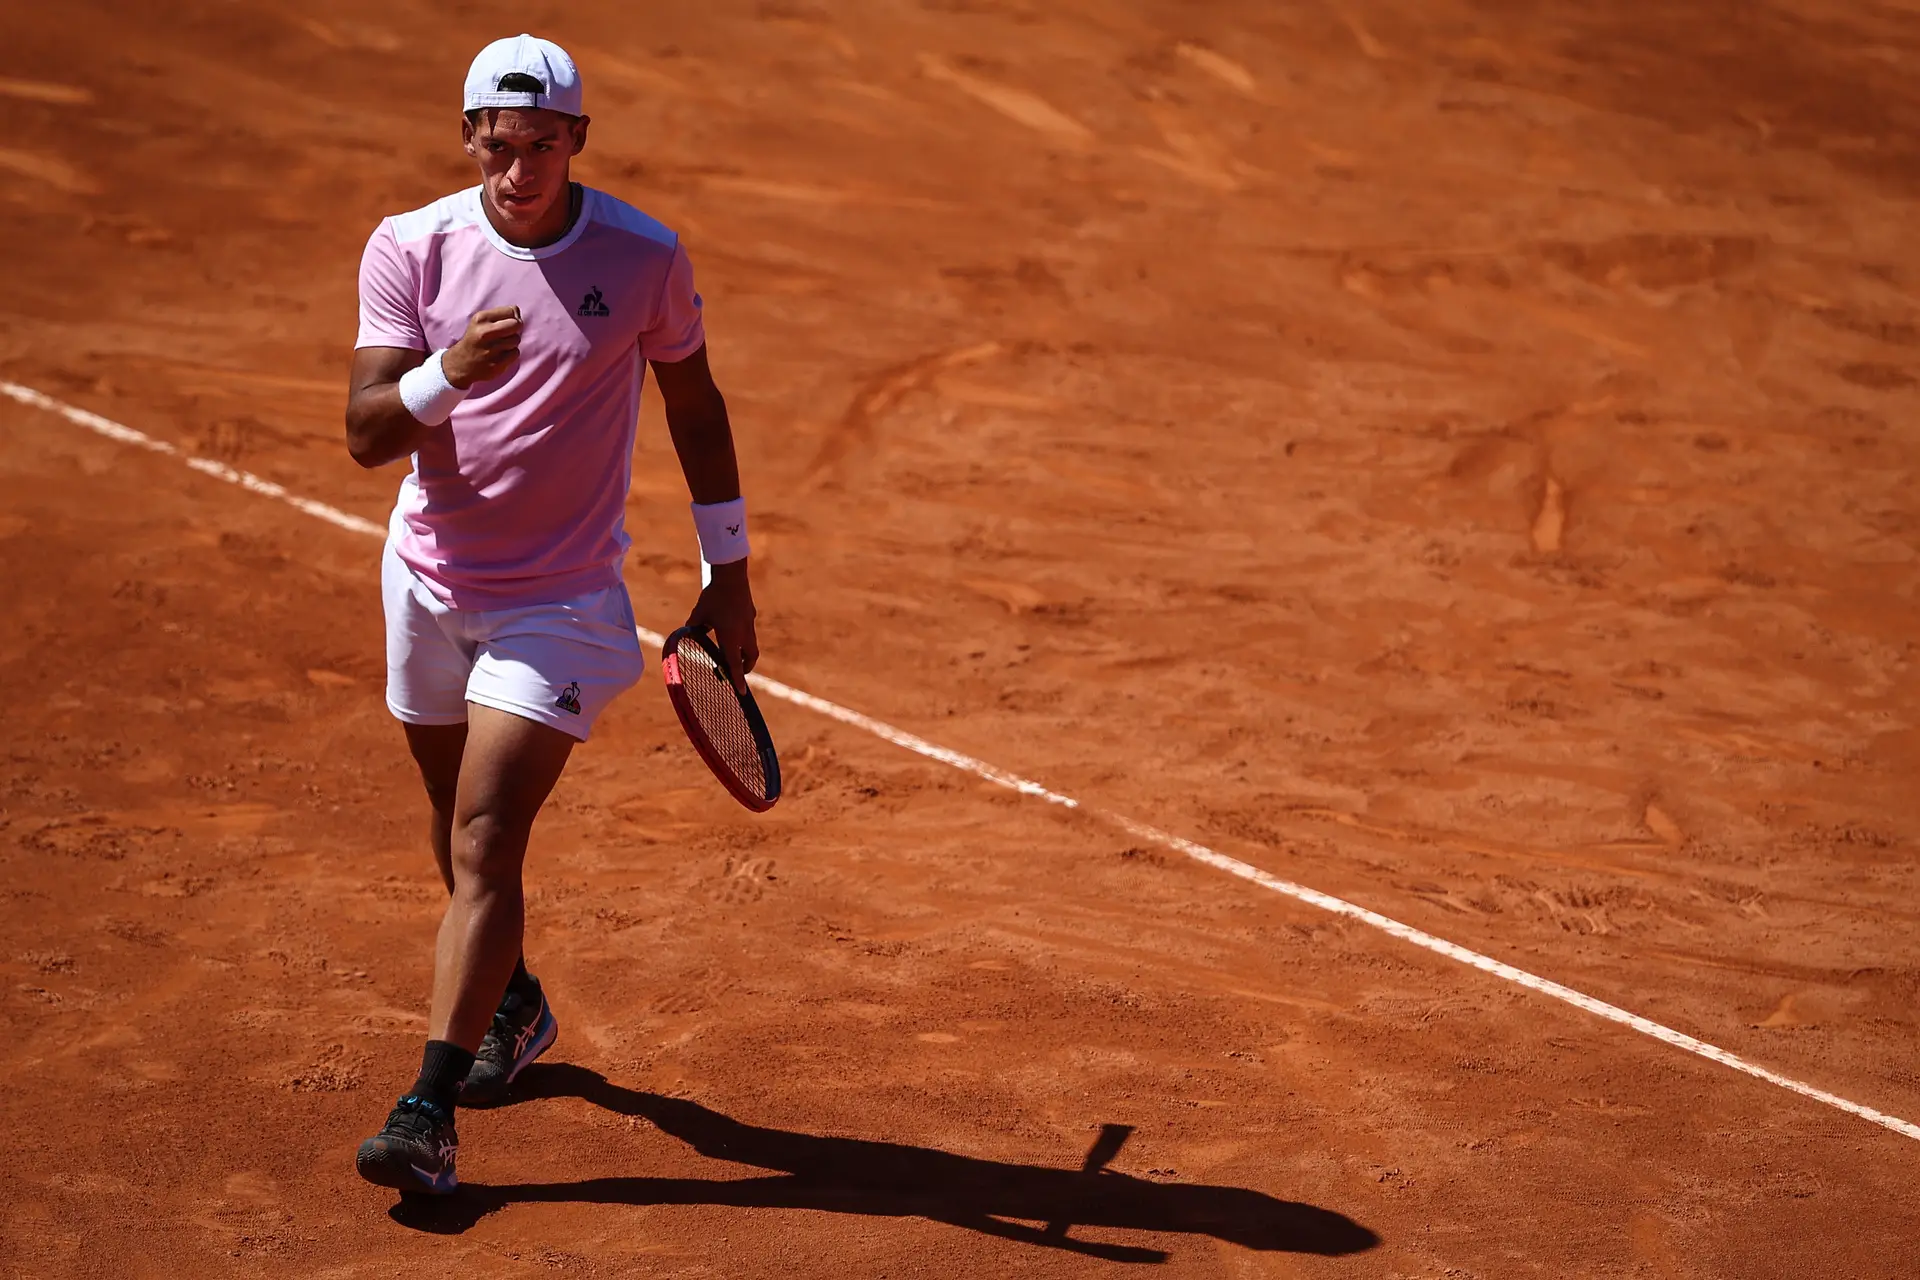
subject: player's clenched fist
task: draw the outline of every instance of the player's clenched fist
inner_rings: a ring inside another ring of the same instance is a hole
[[[472,316],[463,337],[446,351],[442,358],[442,370],[450,385],[463,390],[475,383],[496,377],[507,369],[518,357],[522,325],[519,309],[513,306],[502,306],[479,311]]]

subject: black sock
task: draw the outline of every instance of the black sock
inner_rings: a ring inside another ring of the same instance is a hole
[[[531,999],[537,990],[537,984],[526,968],[524,955],[517,960],[515,969],[508,983],[507,992]]]
[[[426,1044],[421,1070],[411,1092],[451,1111],[457,1102],[460,1091],[475,1060],[475,1055],[450,1042],[430,1039]]]

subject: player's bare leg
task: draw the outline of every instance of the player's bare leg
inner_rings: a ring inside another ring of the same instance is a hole
[[[563,770],[576,740],[565,732],[495,709],[470,703],[470,721],[458,780],[450,843],[453,892],[438,938],[429,1037],[473,1052],[478,1050],[521,952],[524,904],[521,870],[532,824]]]
[[[454,888],[451,846],[457,787],[468,731],[467,723],[450,725],[404,725],[410,751],[419,769],[430,807],[428,836],[435,862],[450,895]]]
[[[527,969],[523,954],[519,957],[461,1094],[460,1105],[488,1105],[502,1099],[521,1070],[551,1046],[559,1031],[539,981]],[[467,723],[452,725],[405,725],[409,748],[418,767],[429,802],[428,834],[435,861],[450,896],[455,886],[452,853],[458,783],[468,735]]]
[[[524,921],[523,864],[533,822],[563,770],[575,742],[571,735],[507,712],[469,703],[467,726],[409,727],[408,738],[433,807],[429,836],[451,895],[439,934],[427,1049],[413,1091],[402,1097],[380,1133],[361,1145],[355,1162],[363,1178],[405,1191],[449,1192],[456,1186],[454,1108],[485,1039],[501,1061],[488,1081],[504,1090],[516,1070],[551,1044],[556,1027],[535,984],[531,1002],[516,999],[509,980],[525,976],[520,961]]]

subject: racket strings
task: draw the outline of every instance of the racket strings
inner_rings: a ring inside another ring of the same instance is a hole
[[[767,782],[758,743],[737,696],[722,670],[703,646],[691,638],[683,638],[676,648],[682,683],[693,717],[715,752],[743,785],[762,799],[767,796]]]

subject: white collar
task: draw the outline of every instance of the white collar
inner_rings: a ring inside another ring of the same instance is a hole
[[[487,216],[482,186],[475,186],[469,190],[475,220],[483,234],[498,251],[512,258],[529,261],[541,260],[561,253],[578,240],[594,217],[598,192],[581,184],[581,206],[571,226],[559,240],[535,249],[513,244],[502,237]]]

